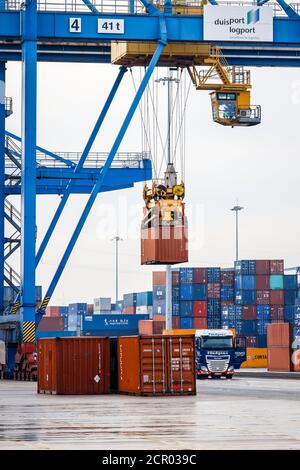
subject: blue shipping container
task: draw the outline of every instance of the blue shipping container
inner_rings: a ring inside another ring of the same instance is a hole
[[[257,336],[257,347],[260,348],[266,348],[267,346],[267,335],[265,334],[263,335],[261,335]]]
[[[221,280],[221,268],[217,267],[211,267],[207,268],[207,279],[208,283],[219,283]]]
[[[271,322],[269,321],[258,320],[257,323],[257,334],[260,335],[266,335],[267,333],[267,325]]]
[[[117,329],[108,329],[98,330],[90,329],[92,330],[87,329],[82,332],[82,336],[103,336],[109,337],[130,336],[134,336],[138,335],[138,329],[127,330],[119,329],[115,328]],[[142,316],[139,313],[138,317]]]
[[[285,305],[295,305],[295,303],[297,295],[297,291],[293,290],[285,290],[284,293],[284,301]]]
[[[36,331],[36,339],[47,338],[56,338],[69,337],[73,337],[77,335],[77,332],[75,331]]]
[[[165,315],[166,311],[166,301],[164,300],[155,300],[154,298],[153,305],[153,315]],[[139,315],[140,317],[140,314]]]
[[[184,283],[185,284],[192,284],[194,279],[194,269],[192,268],[180,268],[179,273],[180,271],[180,284]]]
[[[235,285],[236,289],[255,290],[256,288],[256,276],[252,275],[239,275],[235,277]]]
[[[69,304],[68,310],[69,314],[86,314],[87,312],[87,304],[85,303],[72,303],[74,304]]]
[[[236,290],[236,296],[235,294],[236,304],[241,305],[252,305],[256,304],[256,291],[254,290]]]
[[[153,303],[156,300],[164,300],[166,297],[166,288],[162,286],[153,286]]]
[[[283,278],[283,288],[286,290],[297,290],[298,287],[297,282],[297,275],[284,275]]]
[[[282,290],[284,285],[284,279],[283,275],[276,275],[272,274],[271,276],[270,274],[270,289],[273,290]]]
[[[206,300],[207,296],[207,286],[204,284],[194,284],[193,287],[193,300]]]
[[[270,320],[270,306],[268,305],[257,305],[257,319],[260,320]]]
[[[193,300],[193,284],[181,284],[180,287],[180,300],[185,300],[183,301],[189,300]]]
[[[173,302],[179,302],[180,298],[180,288],[178,287],[173,287],[172,290],[172,298]]]
[[[191,301],[181,301],[179,306],[180,316],[185,316],[190,317],[188,316],[193,316],[193,302]]]
[[[183,329],[193,329],[194,325],[194,318],[192,317],[181,317],[180,320],[180,328]]]
[[[59,309],[60,316],[67,316],[69,312],[69,310],[68,306],[60,306]]]
[[[209,318],[208,316],[207,321],[207,328],[210,329],[217,329],[221,328],[221,319],[219,318]]]
[[[173,302],[172,305],[172,312],[174,316],[178,316],[180,313],[180,306],[179,302]]]
[[[137,294],[136,301],[136,305],[139,306],[146,306],[144,305],[151,306],[153,303],[153,296],[152,291],[148,291],[144,292],[138,292]]]
[[[284,309],[284,318],[285,322],[293,323],[294,319],[295,306],[285,306]]]
[[[256,273],[256,261],[254,260],[243,260],[235,262],[235,272],[240,274],[247,275],[255,275]]]
[[[222,285],[221,288],[221,300],[226,301],[233,301],[234,299],[234,288],[232,287]]]
[[[242,323],[242,327],[241,334],[245,335],[246,336],[255,336],[257,333],[257,328],[256,321],[250,320],[244,320],[240,323]]]
[[[148,320],[150,315],[144,314],[137,314],[139,315],[131,314],[100,314],[91,316],[91,320],[83,319],[83,331],[90,330],[108,330],[106,331],[122,330],[124,335],[127,335],[126,330],[134,330],[138,331],[138,320]]]
[[[137,293],[128,293],[123,295],[123,304],[124,308],[134,306],[136,306],[137,298]]]

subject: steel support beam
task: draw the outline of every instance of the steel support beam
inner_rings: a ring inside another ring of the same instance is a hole
[[[118,89],[123,77],[127,70],[127,67],[120,67],[119,73],[115,81],[108,97],[95,125],[77,165],[74,170],[74,174],[78,174],[83,167],[85,161],[93,145],[109,109],[112,102]],[[70,180],[51,222],[39,248],[36,258],[36,265],[37,267],[45,250],[62,212],[65,206],[72,191],[73,184],[72,180]]]
[[[22,30],[22,165],[21,214],[21,304],[22,342],[34,342],[35,338],[35,331],[34,327],[35,317],[35,256],[36,234],[36,124],[37,114],[36,109],[37,87],[37,0],[28,0],[25,4],[22,13],[22,20],[21,24]]]
[[[5,179],[5,74],[6,66],[5,62],[0,62],[0,316],[3,312],[4,308],[4,255],[5,233],[4,234],[5,226],[5,193],[4,189]]]
[[[100,190],[104,182],[109,169],[117,151],[127,130],[133,116],[147,85],[155,67],[166,44],[165,40],[161,40],[158,44],[155,52],[148,67],[131,105],[113,145],[103,168],[99,173],[98,179],[96,182],[84,209],[77,225],[66,249],[45,296],[38,313],[38,320],[41,318],[55,289],[65,267],[76,243],[78,238]],[[162,28],[162,37],[165,37],[164,32],[164,28]]]

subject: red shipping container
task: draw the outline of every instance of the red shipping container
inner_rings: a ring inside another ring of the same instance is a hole
[[[207,268],[194,268],[193,273],[194,274],[193,279],[194,277],[193,282],[196,284],[200,283],[201,284],[206,284],[207,282]]]
[[[180,317],[178,316],[172,316],[172,328],[175,329],[180,329]]]
[[[99,337],[78,337],[76,338],[67,338],[39,339],[37,348],[38,358],[38,393],[65,394],[98,394],[109,393],[110,389],[110,342],[109,338]]]
[[[59,317],[60,315],[60,307],[58,306],[50,306],[46,308],[45,316],[48,317]]]
[[[38,331],[63,331],[64,329],[64,318],[62,317],[48,317],[44,316],[41,320],[38,326]]]
[[[93,314],[94,312],[94,306],[93,304],[89,304],[88,303],[87,308],[89,314]]]
[[[123,313],[126,314],[135,314],[136,312],[136,307],[134,306],[131,306],[123,308]]]
[[[234,286],[235,271],[222,271],[221,269],[221,284],[223,285]]]
[[[180,284],[180,272],[178,271],[172,271],[172,285],[175,286],[179,286]]]
[[[138,323],[139,336],[140,335],[155,335],[157,334],[161,335],[166,326],[165,321],[141,320]]]
[[[255,305],[244,305],[242,308],[242,320],[256,320],[257,318],[257,310]]]
[[[220,283],[208,283],[207,286],[207,294],[208,298],[220,298],[221,291],[221,287]]]
[[[194,317],[206,317],[207,315],[207,302],[205,301],[194,301],[193,304],[193,311]]]
[[[284,274],[284,260],[270,260],[270,273],[273,274]]]
[[[271,322],[284,323],[284,307],[279,305],[271,305],[270,312]]]
[[[282,290],[271,290],[270,293],[270,305],[284,305],[284,291]]]
[[[160,226],[148,228],[143,228],[141,232],[141,265],[147,265],[154,264],[158,265],[163,264],[172,264],[188,262],[188,248],[187,227],[179,225],[177,226],[171,226]]]
[[[257,346],[257,336],[247,336],[245,337],[246,339],[246,347],[251,348],[256,348]]]
[[[270,288],[270,276],[268,275],[257,275],[256,278],[256,289],[259,290],[269,290]]]
[[[166,272],[164,271],[154,271],[152,274],[152,285],[155,286],[165,286],[166,284]]]
[[[235,305],[233,301],[226,301],[222,300],[221,305],[222,306],[226,306]]]
[[[194,320],[194,329],[206,329],[207,327],[207,318],[205,317],[195,317]]]
[[[161,315],[157,314],[155,314],[152,316],[152,320],[157,321],[164,321],[165,319],[165,314]]]
[[[290,347],[291,345],[293,334],[292,325],[288,323],[279,323],[277,324],[269,324],[267,327],[267,342],[268,348],[279,347]]]
[[[256,303],[259,305],[269,305],[270,303],[270,291],[268,290],[257,290],[256,293]],[[274,292],[276,292],[275,290]]]
[[[270,261],[268,260],[256,260],[256,274],[262,275],[266,275],[270,274]]]
[[[289,347],[271,347],[273,348],[268,348],[268,370],[273,371],[282,371],[287,372],[291,371],[291,351]]]

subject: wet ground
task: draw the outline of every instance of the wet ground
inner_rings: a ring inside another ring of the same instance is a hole
[[[198,381],[198,395],[193,397],[173,397],[151,398],[113,395],[108,396],[56,396],[36,394],[36,383],[25,382],[0,381],[0,449],[236,449],[240,448],[257,449],[300,449],[300,380],[242,378],[236,377],[232,380],[214,380]]]

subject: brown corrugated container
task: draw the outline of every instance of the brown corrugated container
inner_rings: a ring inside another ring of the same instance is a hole
[[[101,337],[74,337],[68,338],[39,339],[37,348],[38,358],[38,393],[63,394],[69,395],[82,394],[100,394],[109,393],[110,389],[110,342],[109,338]]]
[[[197,284],[199,283],[204,284],[208,283],[207,282],[207,268],[194,268],[193,273],[193,282]]]
[[[138,325],[139,335],[161,335],[163,331],[165,328],[166,323],[163,318],[162,320],[157,321],[151,320],[139,320]]]
[[[298,372],[300,372],[300,349],[296,349],[298,350],[292,351],[292,367],[293,371]]]
[[[152,274],[152,285],[155,286],[165,286],[166,284],[166,272],[164,271],[153,271]]]
[[[207,318],[205,317],[194,317],[194,329],[206,329],[207,327]]]
[[[123,308],[123,313],[126,314],[135,314],[136,312],[136,307],[134,306],[131,306]]]
[[[180,317],[178,316],[174,316],[173,314],[172,321],[172,327],[173,329],[177,329],[180,328]]]
[[[270,310],[270,314],[271,322],[284,323],[284,306],[276,305],[271,305]]]
[[[261,275],[266,275],[270,274],[270,261],[268,260],[256,260],[256,274]]]
[[[256,289],[259,290],[269,290],[270,288],[270,276],[268,275],[257,275],[256,278]]]
[[[207,286],[207,292],[208,298],[220,298],[221,291],[221,287],[220,283],[208,283]]]
[[[284,260],[270,260],[270,273],[273,274],[284,274]]]
[[[282,290],[271,290],[270,293],[270,305],[284,305],[284,291]]]
[[[175,286],[179,286],[180,284],[180,272],[178,271],[172,271],[172,285]]]
[[[129,394],[154,396],[155,395],[196,395],[195,350],[194,344],[195,340],[194,335],[172,336],[167,336],[152,336],[118,337],[118,350],[119,392]]]
[[[226,285],[234,285],[234,280],[235,274],[234,270],[232,271],[222,271],[221,269],[221,284]]]
[[[146,228],[142,229],[141,244],[141,264],[173,264],[187,262],[188,260],[188,250],[187,229],[182,226],[157,226],[159,227]]]
[[[64,329],[64,318],[62,317],[56,317],[44,316],[41,320],[38,326],[38,331],[63,331]]]
[[[290,348],[291,346],[293,332],[291,324],[287,323],[276,323],[272,324],[267,324],[267,344],[268,348],[279,347],[286,347]]]
[[[257,313],[256,306],[254,305],[244,305],[242,308],[242,320],[256,320],[257,318]]]
[[[256,293],[256,303],[259,305],[269,305],[270,303],[270,291],[268,290],[257,290]]]
[[[60,315],[60,308],[57,306],[50,306],[46,308],[45,315],[47,317],[59,317]]]
[[[88,304],[87,306],[88,312],[89,314],[93,314],[94,312],[94,304]]]
[[[273,371],[282,371],[287,372],[291,371],[291,351],[289,347],[271,347],[273,348],[268,348],[268,360],[267,362],[268,366],[268,370]]]

